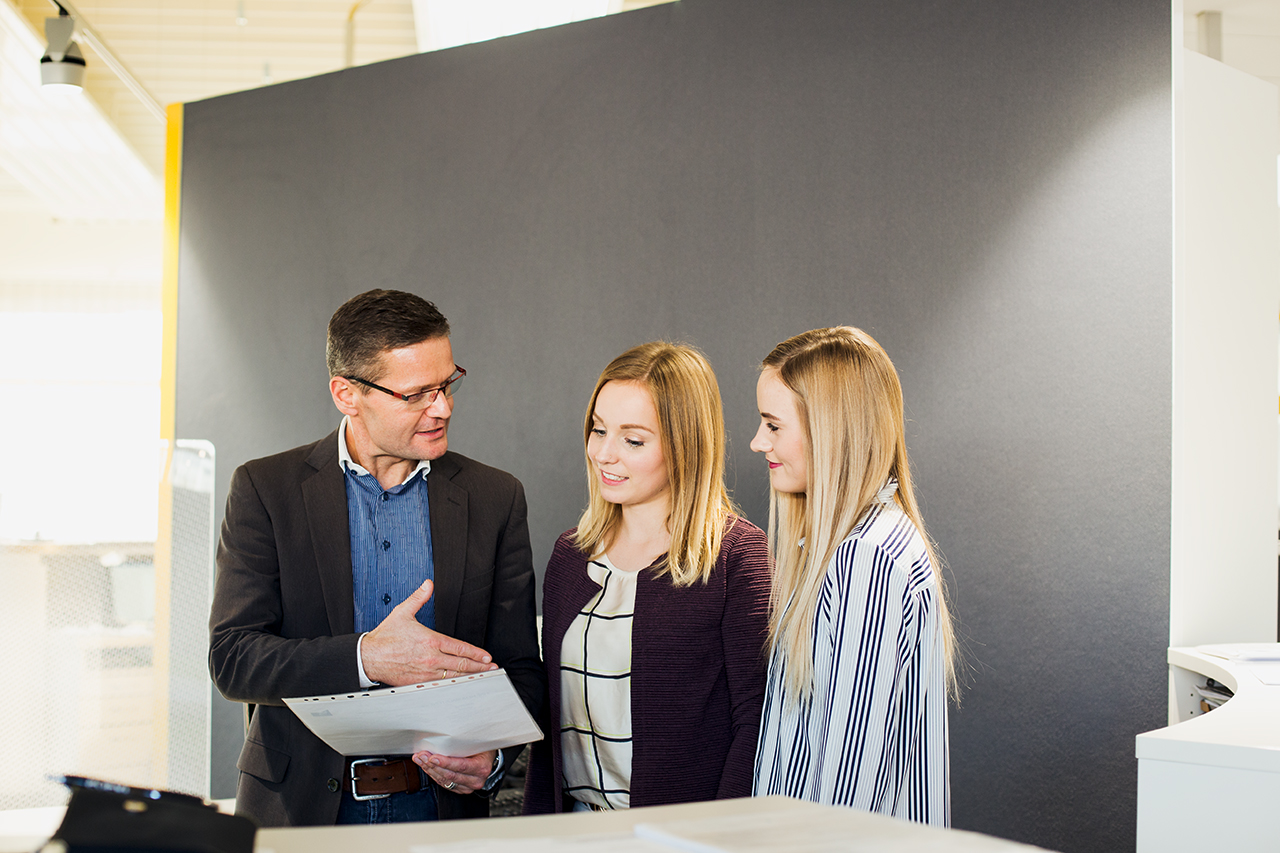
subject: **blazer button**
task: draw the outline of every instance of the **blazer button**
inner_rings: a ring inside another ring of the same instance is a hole
[[[337,792],[340,786],[338,780],[334,778],[330,778],[327,782],[327,787],[330,792]]]

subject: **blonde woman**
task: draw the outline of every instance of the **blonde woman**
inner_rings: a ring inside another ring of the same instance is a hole
[[[782,794],[821,803],[841,804],[939,826],[950,824],[947,700],[952,687],[952,632],[937,559],[926,535],[912,488],[904,437],[902,392],[896,372],[886,352],[866,333],[848,326],[809,331],[779,344],[764,361],[756,392],[762,422],[751,446],[768,460],[771,485],[770,543],[776,562],[771,598],[769,676],[756,765],[755,794]]]
[[[577,526],[558,538],[544,581],[542,644],[550,681],[543,742],[534,746],[526,783],[525,812],[614,809],[749,795],[763,698],[769,587],[768,541],[761,530],[738,516],[723,483],[726,444],[721,400],[715,376],[704,356],[688,346],[659,342],[634,347],[611,362],[597,381],[583,424],[590,500]]]

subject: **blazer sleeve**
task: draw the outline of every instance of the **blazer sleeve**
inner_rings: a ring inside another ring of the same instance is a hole
[[[554,774],[556,770],[551,738],[559,736],[559,725],[551,726],[549,708],[545,702],[536,719],[544,734],[542,739],[530,745],[529,763],[527,767],[522,808],[522,814],[544,814],[557,812],[555,790],[556,788]]]
[[[732,735],[717,798],[749,797],[752,789],[754,762],[762,711],[766,677],[765,646],[767,638],[771,571],[766,536],[759,528],[739,520],[733,532],[734,540],[725,557],[726,589],[724,615],[721,625],[722,644],[730,696]]]
[[[546,690],[546,677],[539,651],[536,614],[536,583],[527,520],[527,504],[522,484],[513,478],[514,488],[496,553],[490,610],[484,647],[506,671],[523,703],[535,719],[543,704]],[[506,767],[513,763],[522,746],[505,751]]]
[[[356,659],[358,635],[328,636],[328,624],[318,580],[310,584],[293,579],[296,594],[314,596],[315,606],[291,608],[290,622],[286,624],[281,572],[282,546],[281,519],[274,519],[248,465],[239,467],[233,475],[216,558],[217,570],[211,611],[209,664],[212,680],[229,700],[279,706],[283,697],[359,689]],[[310,611],[299,619],[293,615]]]
[[[560,700],[559,689],[560,650],[565,627],[572,614],[577,614],[577,596],[570,592],[568,581],[582,561],[581,554],[571,544],[574,528],[561,535],[555,545],[544,574],[544,586],[542,632],[542,647],[546,662],[544,670],[547,680],[546,698],[536,718],[544,734],[543,739],[531,745],[525,788],[523,814],[543,814],[563,811],[563,798],[560,782]]]

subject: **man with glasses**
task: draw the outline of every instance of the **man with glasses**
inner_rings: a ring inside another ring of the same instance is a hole
[[[522,486],[513,476],[448,451],[448,428],[457,392],[467,372],[454,363],[447,321],[431,303],[405,291],[370,290],[339,307],[329,323],[327,351],[331,397],[344,418],[336,431],[315,443],[241,465],[233,475],[218,552],[211,626],[210,673],[225,697],[248,704],[249,726],[240,759],[236,809],[264,826],[394,822],[487,816],[488,795],[519,748],[464,758],[428,755],[343,758],[311,733],[282,702],[283,697],[350,692],[363,688],[413,684],[504,667],[531,714],[537,712],[546,686],[536,639],[534,578]]]

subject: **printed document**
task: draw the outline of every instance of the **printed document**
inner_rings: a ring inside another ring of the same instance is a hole
[[[447,756],[464,756],[539,740],[543,735],[515,691],[505,670],[500,669],[456,678],[399,687],[380,688],[343,694],[288,698],[282,700],[310,730],[343,756],[406,755],[425,750]]]

